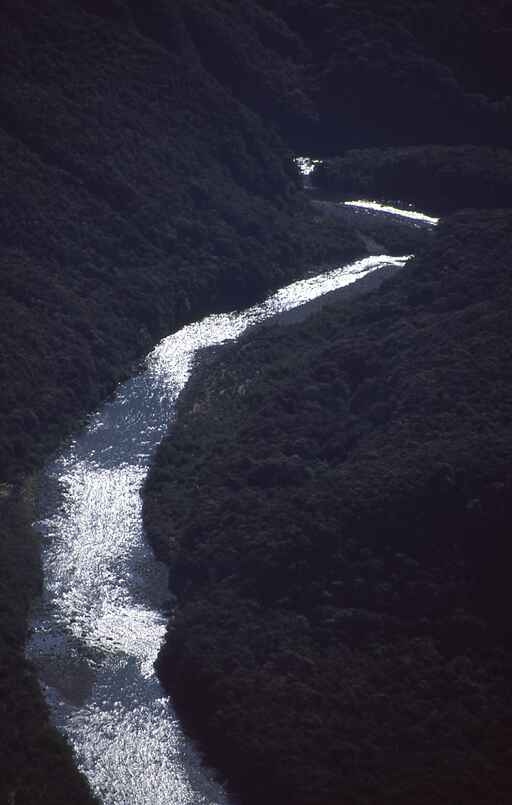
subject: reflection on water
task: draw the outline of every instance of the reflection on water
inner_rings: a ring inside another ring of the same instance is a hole
[[[317,165],[321,164],[323,160],[309,157],[296,157],[294,160],[302,176],[303,184],[304,188],[308,190],[313,190],[313,173]]]
[[[435,225],[439,222],[439,218],[430,216],[412,209],[404,209],[370,200],[352,200],[352,201],[339,202],[345,205],[376,212],[389,214],[414,220],[422,223]],[[317,165],[322,163],[322,160],[309,157],[296,157],[294,160],[303,178],[304,187],[307,189],[312,189],[312,175]]]
[[[386,213],[414,220],[421,222],[435,225],[439,222],[439,218],[426,215],[426,214],[409,209],[403,209],[388,205],[384,205],[374,201],[362,200],[351,201],[343,202],[345,205],[374,211]]]
[[[261,304],[242,312],[211,316],[164,339],[148,357],[146,370],[119,387],[118,394],[90,419],[88,427],[74,439],[46,469],[42,479],[38,526],[43,542],[45,592],[33,622],[33,632],[28,651],[38,667],[55,723],[68,737],[75,750],[80,768],[85,772],[96,794],[107,805],[179,805],[226,803],[227,797],[210,770],[202,766],[198,751],[184,735],[152,669],[164,634],[166,619],[163,610],[168,593],[166,568],[155,561],[143,538],[140,491],[152,452],[163,437],[177,397],[188,378],[196,351],[234,339],[251,326],[355,280],[384,265],[403,265],[409,258],[367,257],[367,259],[288,285]]]
[[[294,161],[299,169],[299,170],[303,176],[307,176],[312,173],[315,169],[316,165],[321,164],[322,160],[309,157],[296,157]]]

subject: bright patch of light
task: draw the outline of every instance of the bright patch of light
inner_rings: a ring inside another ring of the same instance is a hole
[[[439,222],[439,218],[426,215],[426,214],[410,210],[400,209],[390,205],[383,205],[376,201],[360,200],[353,201],[342,202],[344,205],[386,213],[435,225]]]
[[[265,308],[272,314],[278,313],[290,310],[327,293],[349,285],[366,275],[386,265],[402,267],[413,255],[397,257],[385,255],[367,257],[351,264],[334,269],[324,274],[300,280],[280,290],[266,301]]]
[[[310,175],[315,169],[316,165],[321,164],[322,160],[318,159],[314,159],[309,157],[296,157],[294,161],[297,165],[301,173],[305,176]]]

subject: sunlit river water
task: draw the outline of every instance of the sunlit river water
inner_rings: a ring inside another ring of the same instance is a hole
[[[184,735],[172,707],[152,669],[165,631],[165,603],[168,595],[166,567],[156,562],[143,536],[140,492],[152,453],[165,434],[177,397],[189,377],[197,350],[237,339],[246,329],[334,289],[347,285],[384,265],[403,265],[408,258],[373,257],[297,282],[277,292],[261,304],[240,312],[210,316],[164,339],[147,358],[145,370],[120,386],[115,396],[90,418],[88,424],[47,466],[42,476],[38,524],[43,546],[45,590],[32,624],[34,630],[27,652],[37,666],[55,724],[66,734],[95,793],[105,805],[176,805],[226,803],[228,797],[209,769],[203,766],[194,744]]]

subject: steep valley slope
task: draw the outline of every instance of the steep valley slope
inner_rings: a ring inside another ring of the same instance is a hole
[[[92,802],[87,785],[74,768],[70,751],[51,726],[33,671],[23,657],[29,609],[42,582],[38,540],[30,525],[34,512],[34,474],[60,442],[130,373],[159,338],[205,312],[242,304],[315,266],[364,254],[365,242],[353,221],[321,216],[304,195],[291,153],[342,154],[349,147],[378,148],[379,154],[349,156],[346,164],[326,169],[336,193],[358,192],[377,186],[387,195],[393,177],[414,170],[400,186],[407,195],[413,176],[437,175],[450,162],[450,192],[471,174],[471,192],[455,192],[454,205],[505,206],[510,180],[507,155],[512,120],[506,68],[512,36],[512,18],[507,0],[440,3],[432,0],[413,6],[400,0],[341,0],[320,4],[311,0],[160,0],[4,0],[0,12],[2,31],[2,78],[0,82],[0,337],[0,746],[0,801],[11,804]],[[475,225],[469,269],[485,277],[493,247],[501,249],[505,219],[490,213]],[[393,253],[403,253],[401,231],[411,247],[409,231],[379,227],[374,237]],[[404,161],[400,152],[389,160],[380,154],[381,146],[416,147],[427,144],[427,151]],[[439,293],[436,279],[415,290],[425,304]],[[459,150],[456,155],[432,151],[431,143]],[[384,181],[378,166],[392,164]],[[443,250],[438,260],[450,264]]]

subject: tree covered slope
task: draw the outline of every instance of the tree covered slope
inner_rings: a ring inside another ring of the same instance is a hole
[[[358,197],[389,200],[393,199],[416,204],[424,211],[431,210],[437,215],[449,213],[464,207],[483,209],[497,209],[509,206],[512,195],[512,150],[490,146],[459,145],[455,146],[425,146],[394,148],[350,149],[341,157],[329,159],[316,167],[313,178],[314,185],[323,193],[334,195],[337,199]]]
[[[248,801],[312,803],[505,803],[512,786],[509,757],[512,703],[508,678],[511,666],[509,607],[512,382],[511,279],[512,215],[506,212],[460,213],[441,225],[432,247],[372,294],[334,306],[302,324],[260,331],[203,368],[182,401],[178,419],[160,450],[146,487],[147,533],[170,562],[170,586],[178,600],[158,666],[162,678],[219,765],[230,773]]]
[[[440,144],[485,144],[510,146],[512,119],[510,84],[508,76],[512,35],[512,13],[508,0],[428,0],[413,4],[405,0],[334,0],[330,3],[311,0],[263,0],[265,5],[280,15],[300,38],[308,51],[307,76],[313,88],[319,125],[309,131],[313,149],[321,144],[327,152],[339,153],[340,146],[357,147],[435,143]]]
[[[26,498],[18,495],[21,485],[82,417],[105,398],[159,338],[203,312],[251,300],[315,263],[360,256],[371,232],[348,218],[332,220],[305,203],[289,149],[310,149],[338,153],[348,146],[437,143],[509,144],[511,127],[506,70],[512,22],[507,1],[444,4],[431,0],[414,7],[396,0],[318,3],[307,0],[95,0],[6,0],[1,4],[2,68],[0,87],[0,501],[2,524],[0,539],[0,746],[0,800],[14,803],[88,801],[86,785],[73,770],[70,755],[51,729],[32,673],[22,658],[28,608],[41,580],[36,541],[29,528]],[[397,251],[397,230],[380,228],[374,239]]]
[[[359,253],[361,244],[344,228],[321,225],[315,242],[305,238],[312,215],[298,197],[299,178],[283,140],[247,105],[241,104],[205,67],[187,28],[183,3],[152,2],[150,12],[142,3],[8,0],[1,5],[2,67],[0,90],[0,481],[19,484],[77,424],[78,417],[98,404],[160,337],[202,311],[250,299],[315,260]],[[29,604],[41,581],[37,540],[31,532],[24,505],[10,486],[2,487],[0,549],[0,801],[8,803],[90,802],[85,783],[78,775],[63,742],[50,727],[35,678],[23,658]],[[231,23],[251,37],[246,59],[261,46],[259,36],[239,14]],[[285,65],[277,50],[266,50],[268,62],[285,75]],[[274,24],[264,15],[262,33]]]
[[[295,199],[298,182],[287,152],[271,127],[235,100],[202,66],[200,55],[188,35],[179,5],[161,3],[153,21],[129,5],[51,2],[33,4],[15,2],[1,11],[7,45],[0,92],[2,173],[1,254],[2,290],[0,323],[2,333],[0,471],[4,478],[31,464],[41,447],[52,445],[77,413],[94,405],[153,341],[199,310],[251,296],[299,267],[309,248],[302,239],[301,203]]]

